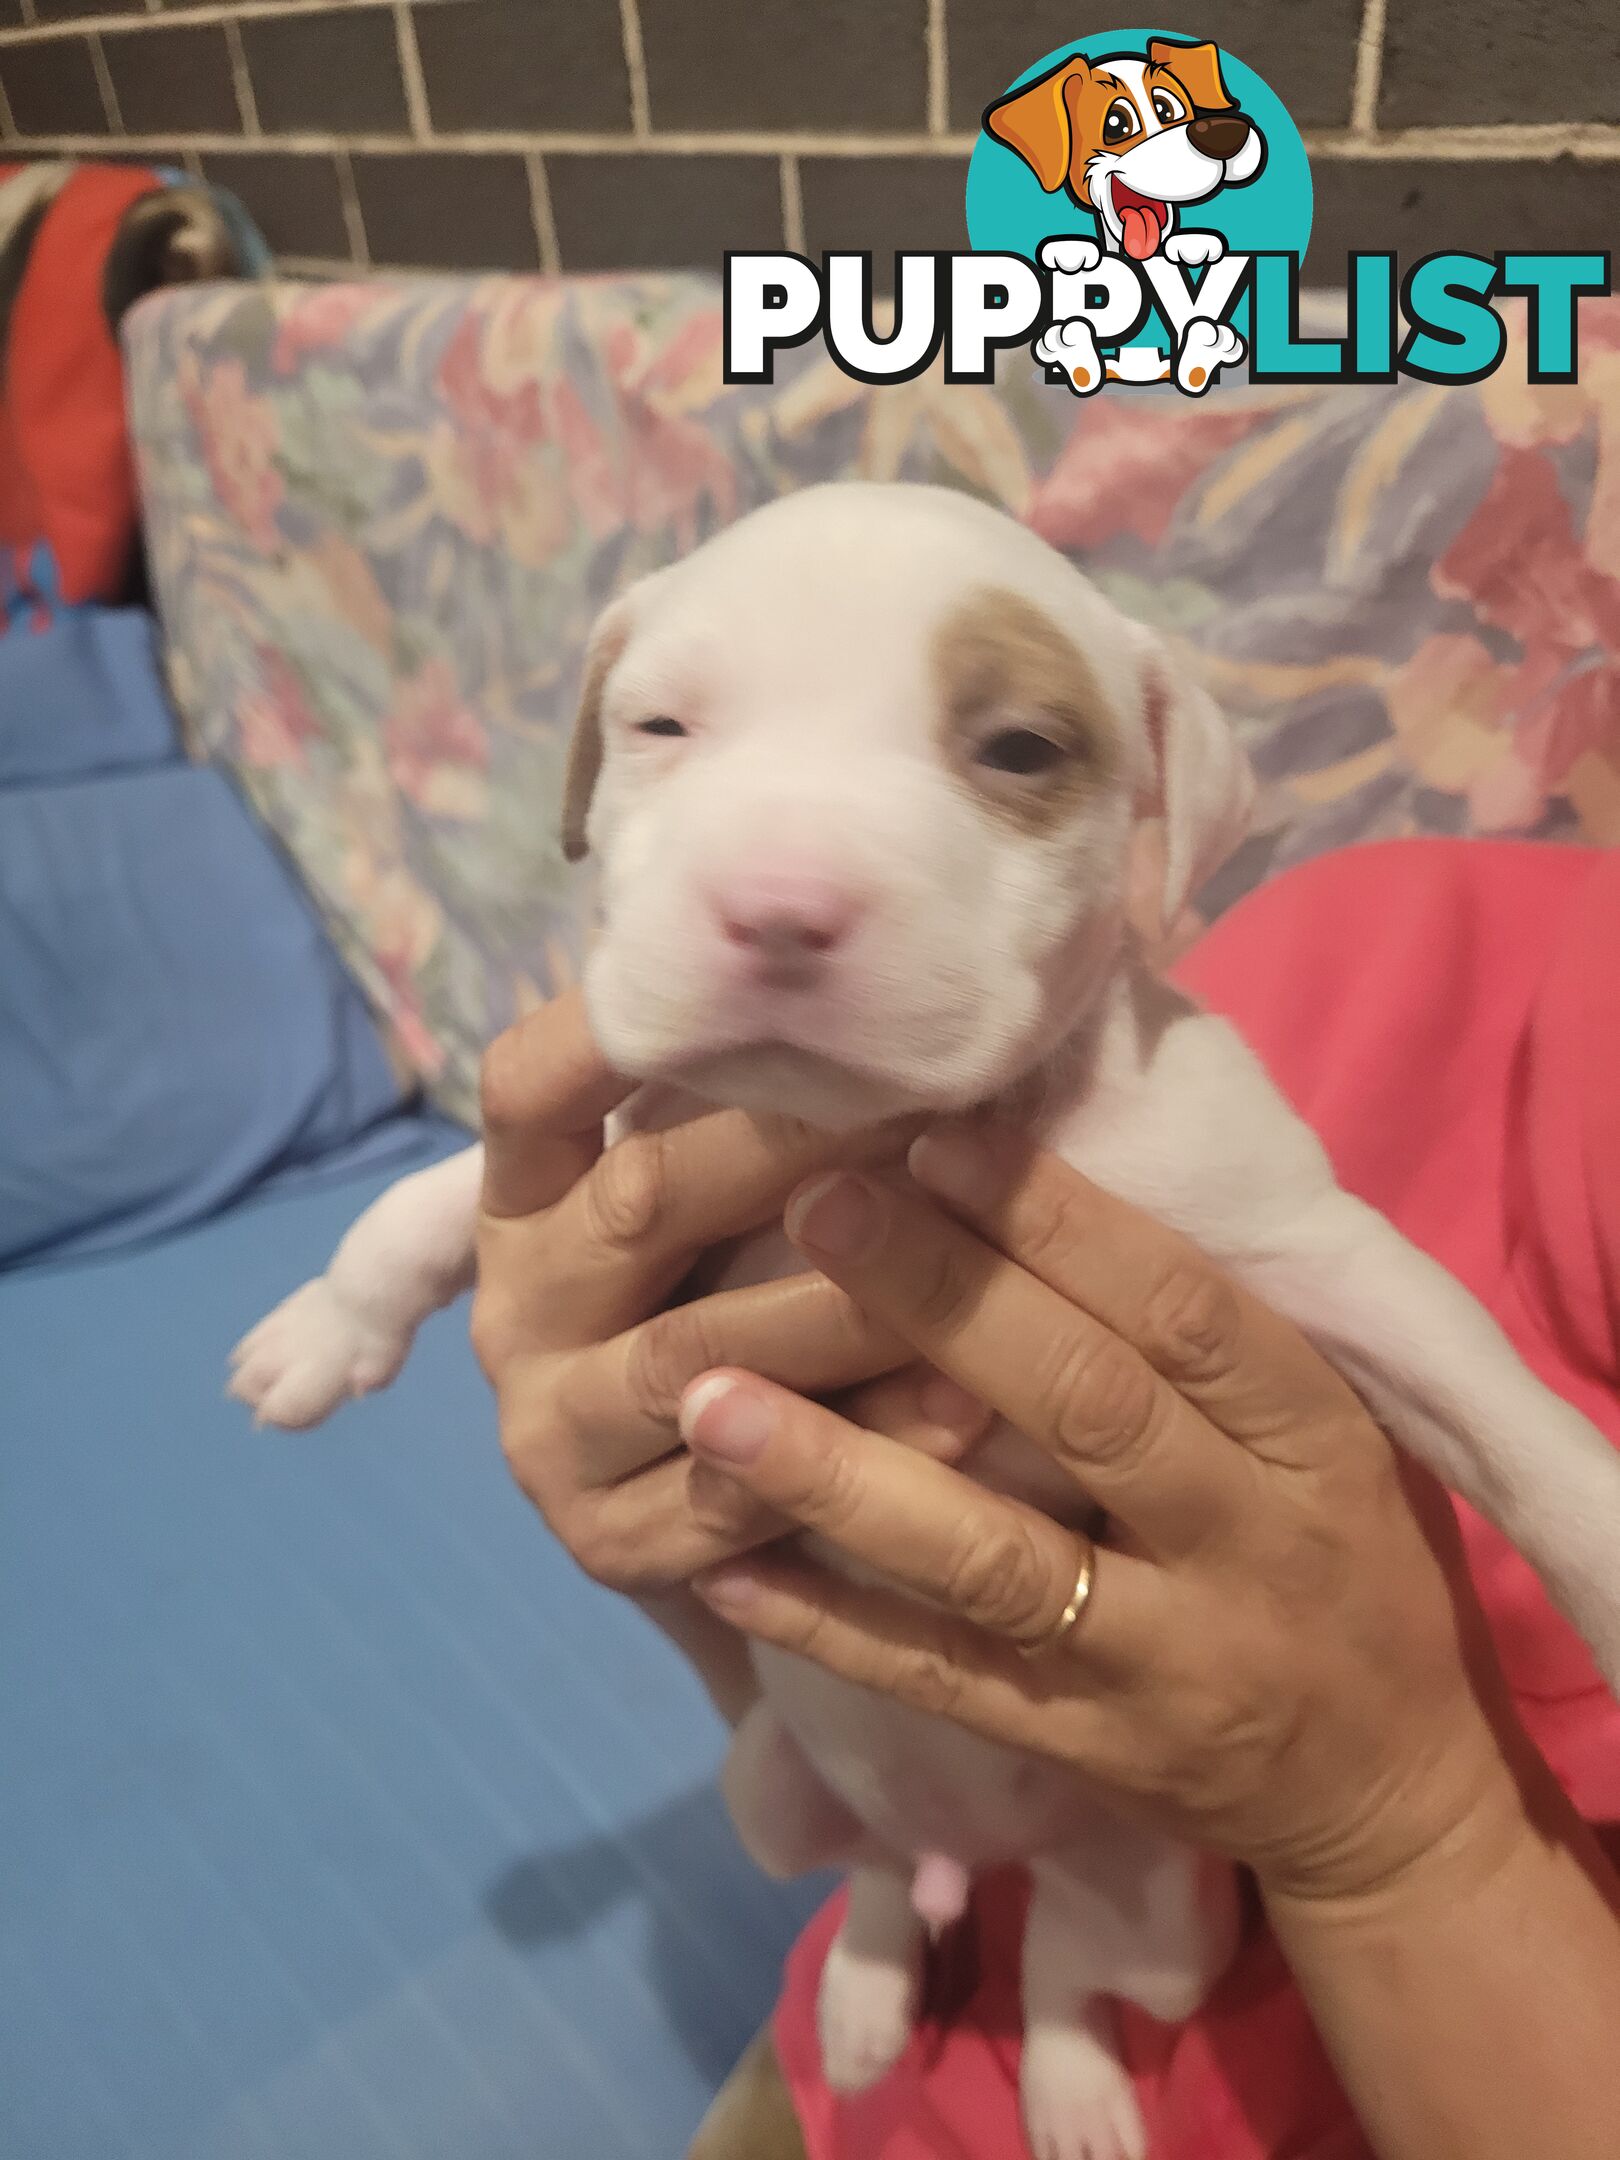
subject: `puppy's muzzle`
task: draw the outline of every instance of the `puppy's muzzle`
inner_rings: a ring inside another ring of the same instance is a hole
[[[1241,113],[1200,114],[1188,124],[1188,137],[1194,148],[1212,159],[1222,163],[1228,162],[1241,151],[1251,132],[1251,121]]]
[[[778,870],[761,874],[731,876],[712,887],[708,900],[723,940],[747,974],[768,988],[808,988],[854,932],[865,909],[859,895],[843,880],[823,874]]]

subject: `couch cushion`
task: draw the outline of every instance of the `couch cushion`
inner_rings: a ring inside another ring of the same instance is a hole
[[[0,790],[0,1054],[5,1110],[0,1122],[0,1264],[96,1252],[187,1223],[231,1201],[269,1173],[318,1164],[334,1172],[415,1146],[415,1132],[388,1119],[400,1095],[370,1018],[294,880],[223,777],[179,763],[63,784]]]

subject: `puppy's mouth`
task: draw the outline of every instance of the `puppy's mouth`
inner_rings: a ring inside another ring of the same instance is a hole
[[[646,1076],[712,1102],[756,1112],[784,1113],[829,1130],[845,1129],[930,1105],[913,1098],[878,1062],[825,1054],[778,1038],[720,1044],[658,1060],[657,1071]]]
[[[1133,189],[1116,171],[1110,176],[1115,214],[1120,224],[1124,252],[1135,260],[1146,261],[1158,250],[1170,222],[1171,213],[1167,204]]]

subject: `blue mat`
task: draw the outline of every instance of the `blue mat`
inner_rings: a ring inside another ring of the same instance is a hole
[[[782,1953],[818,1891],[766,1884],[741,1856],[711,1786],[721,1735],[695,1681],[638,1613],[580,1577],[508,1482],[459,1310],[429,1326],[404,1382],[311,1437],[260,1436],[220,1393],[226,1347],[249,1322],[316,1267],[380,1179],[250,1204],[188,1235],[115,1259],[0,1280],[0,2154],[23,2160],[672,2160],[772,2000]]]

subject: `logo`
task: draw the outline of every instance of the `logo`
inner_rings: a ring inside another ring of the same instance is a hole
[[[1312,221],[1313,187],[1305,144],[1282,102],[1258,74],[1214,42],[1149,29],[1087,35],[1040,59],[986,105],[966,180],[969,249],[895,257],[892,314],[883,312],[871,253],[731,253],[725,259],[725,378],[732,383],[769,381],[775,354],[819,335],[843,371],[871,384],[910,380],[943,356],[947,382],[991,381],[998,353],[1026,345],[1048,381],[1086,398],[1113,384],[1159,385],[1200,398],[1234,367],[1262,383],[1474,383],[1496,370],[1508,347],[1500,302],[1521,296],[1527,304],[1530,379],[1538,384],[1576,380],[1579,299],[1611,290],[1607,253],[1435,251],[1403,267],[1389,250],[1354,252],[1344,264],[1313,262],[1314,283],[1347,290],[1347,322],[1342,336],[1303,338],[1298,304]]]
[[[1273,250],[1302,260],[1310,234],[1313,189],[1304,146],[1284,107],[1259,77],[1209,43],[1127,32],[1090,38],[1031,69],[988,106],[970,169],[967,194],[968,230],[974,249],[1017,251],[1048,272],[1051,321],[1033,348],[1051,376],[1084,397],[1110,381],[1169,382],[1197,397],[1247,354],[1247,340],[1235,323],[1255,252]]]

